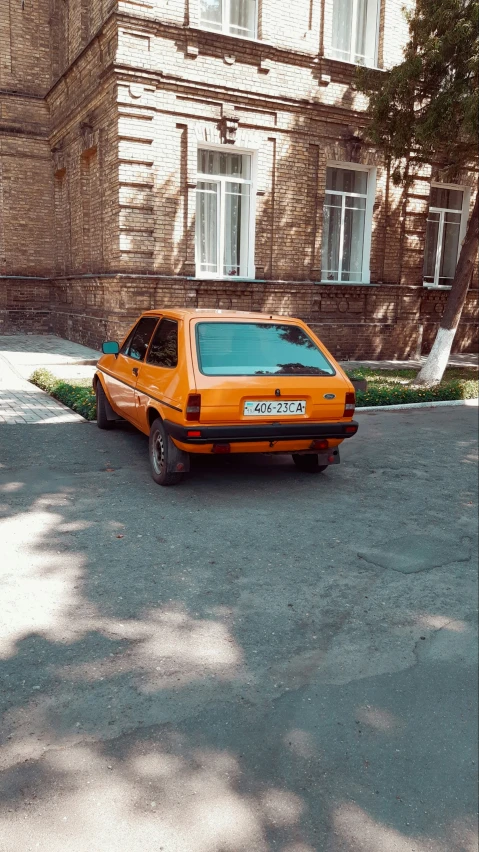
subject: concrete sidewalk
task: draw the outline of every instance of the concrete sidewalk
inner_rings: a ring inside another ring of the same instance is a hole
[[[39,388],[25,380],[12,366],[0,352],[0,424],[25,424],[29,423],[40,424],[78,423],[85,422],[84,418],[55,400]]]
[[[92,376],[97,362],[101,355],[99,351],[59,337],[55,335],[41,335],[18,334],[14,335],[0,335],[0,355],[23,379],[28,379],[36,369],[46,368],[59,378],[88,378]]]

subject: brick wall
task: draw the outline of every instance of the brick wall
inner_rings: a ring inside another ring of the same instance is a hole
[[[0,0],[0,18],[8,24],[0,30],[0,267],[1,318],[16,328],[49,325],[69,337],[96,345],[106,336],[120,333],[142,309],[167,304],[253,308],[297,314],[314,323],[333,352],[343,357],[407,357],[429,346],[444,306],[445,293],[422,288],[425,227],[433,168],[412,169],[408,191],[394,187],[379,153],[354,141],[364,125],[366,100],[351,87],[355,66],[331,59],[332,0],[259,0],[258,42],[201,30],[197,0],[33,0],[24,6]],[[224,120],[233,117],[237,128],[229,150],[248,150],[255,158],[255,281],[208,281],[195,279],[196,160],[198,144],[220,145]],[[363,164],[375,186],[370,262],[371,287],[320,284],[326,166],[332,162]],[[380,0],[378,65],[385,68],[399,61],[407,33],[402,0]],[[456,343],[460,349],[477,347],[472,296]],[[474,190],[475,175],[467,174],[459,179]],[[14,275],[32,276],[31,284],[15,283]]]
[[[164,307],[189,307],[260,311],[298,316],[309,322],[334,355],[340,359],[415,358],[419,351],[427,352],[436,332],[447,294],[442,293],[439,303],[433,294],[420,288],[388,287],[356,287],[319,285],[308,282],[240,282],[187,279],[183,277],[125,275],[60,279],[53,282],[51,294],[52,323],[56,333],[92,346],[98,346],[104,339],[121,339],[141,311]],[[456,336],[454,351],[476,351],[478,342],[478,307],[476,293],[470,292],[464,312],[464,320]]]

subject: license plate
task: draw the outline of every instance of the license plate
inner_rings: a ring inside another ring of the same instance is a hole
[[[262,400],[254,400],[252,401],[245,401],[244,406],[244,416],[288,416],[302,415],[306,413],[306,400],[284,400],[280,401]]]

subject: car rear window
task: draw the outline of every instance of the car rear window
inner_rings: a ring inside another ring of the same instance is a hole
[[[247,376],[274,375],[305,375],[330,376],[335,375],[335,370],[313,340],[298,326],[287,324],[231,322],[199,322],[196,327],[198,359],[201,372],[206,375],[216,376],[239,375]]]

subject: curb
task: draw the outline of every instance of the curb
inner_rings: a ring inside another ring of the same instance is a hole
[[[449,406],[459,406],[478,407],[479,403],[479,399],[475,398],[474,399],[443,401],[434,401],[428,402],[403,404],[384,406],[373,406],[357,407],[355,410],[355,416],[364,412],[369,413],[379,411],[387,411],[416,409],[431,408]]]

